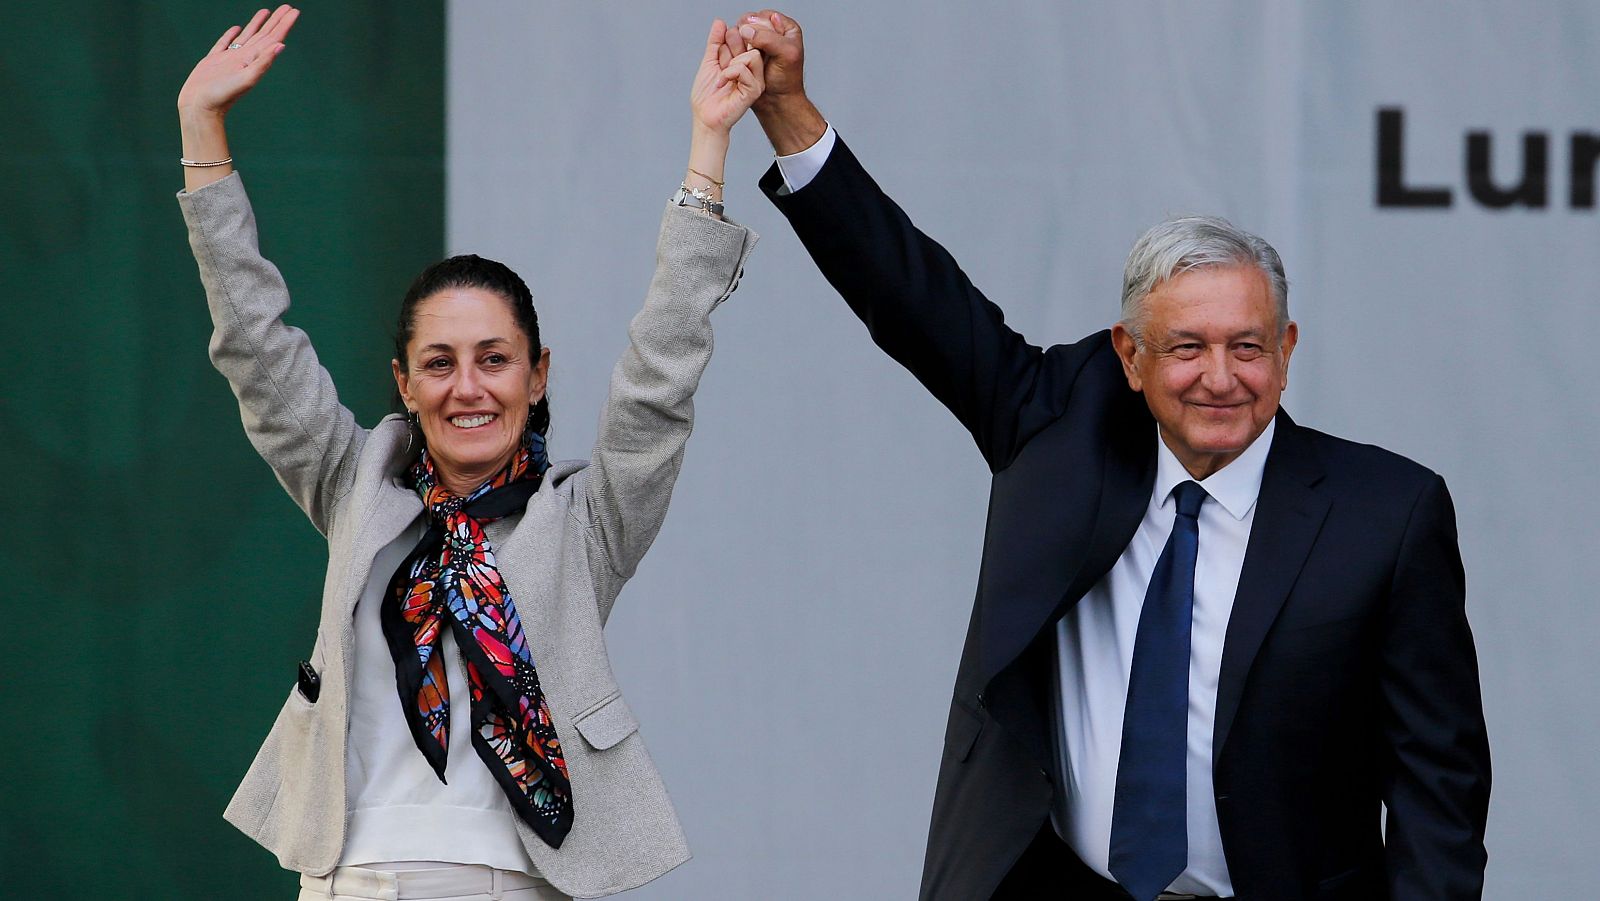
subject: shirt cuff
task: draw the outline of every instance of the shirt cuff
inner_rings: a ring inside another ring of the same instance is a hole
[[[777,156],[775,161],[784,182],[783,188],[776,193],[781,195],[792,193],[805,187],[820,171],[829,157],[836,141],[836,133],[829,123],[822,137],[809,148],[786,156]]]

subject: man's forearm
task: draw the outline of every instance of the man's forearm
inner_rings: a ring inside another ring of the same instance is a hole
[[[776,154],[785,156],[800,152],[814,145],[825,134],[827,122],[805,94],[775,98],[766,103],[756,102],[753,109]]]

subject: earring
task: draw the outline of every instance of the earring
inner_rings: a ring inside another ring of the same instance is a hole
[[[415,410],[408,409],[406,415],[406,419],[408,430],[408,440],[404,453],[409,454],[412,449],[416,434],[420,431],[420,426],[418,416]]]

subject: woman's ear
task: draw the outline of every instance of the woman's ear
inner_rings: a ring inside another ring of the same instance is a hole
[[[415,405],[409,391],[409,374],[401,365],[397,359],[391,359],[391,365],[398,392],[408,412],[415,412]]]
[[[530,384],[529,405],[535,405],[543,399],[546,391],[550,360],[550,349],[543,346],[540,350],[539,360],[533,368]]]

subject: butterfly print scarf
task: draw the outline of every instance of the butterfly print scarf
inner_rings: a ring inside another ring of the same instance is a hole
[[[449,628],[464,659],[469,686],[472,745],[508,797],[515,812],[549,845],[559,848],[573,821],[572,793],[563,753],[513,599],[499,572],[483,524],[522,509],[539,485],[548,466],[543,436],[529,428],[515,456],[502,471],[465,497],[453,495],[438,483],[433,463],[425,449],[408,473],[408,482],[422,497],[429,526],[423,538],[394,574],[382,612],[383,630],[395,663],[399,698],[415,742],[442,782],[445,774],[451,705],[442,652],[442,633]]]

